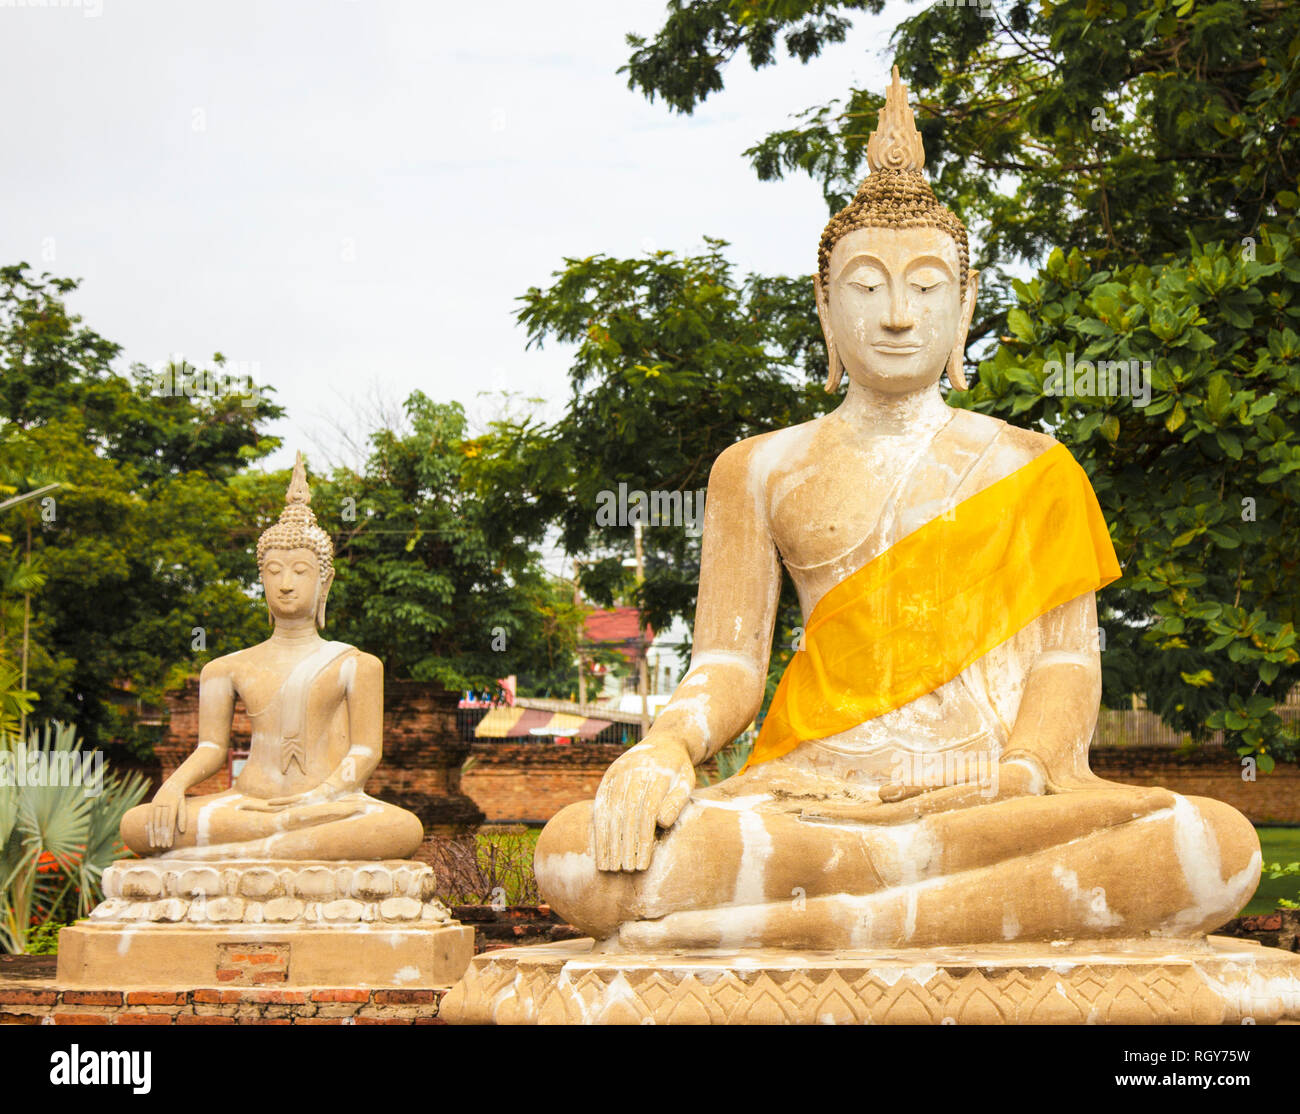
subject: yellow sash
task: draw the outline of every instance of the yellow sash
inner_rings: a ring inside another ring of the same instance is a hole
[[[961,671],[1050,609],[1120,578],[1121,573],[1102,513],[1085,472],[1059,443],[900,540],[828,591],[812,610],[801,649],[785,670],[745,769],[787,753],[804,741],[829,737],[906,704],[956,677]]]

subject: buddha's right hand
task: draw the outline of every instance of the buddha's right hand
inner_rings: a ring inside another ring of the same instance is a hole
[[[149,846],[161,849],[173,847],[176,832],[185,833],[187,822],[185,791],[163,784],[150,805],[149,818],[146,823],[146,836]]]
[[[592,815],[596,867],[606,871],[641,871],[648,868],[654,850],[656,826],[667,828],[673,824],[696,785],[695,767],[685,746],[671,739],[639,742],[614,762],[603,776],[595,801]]]

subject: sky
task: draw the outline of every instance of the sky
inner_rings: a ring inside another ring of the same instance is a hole
[[[477,426],[499,411],[504,391],[539,398],[543,416],[558,416],[569,393],[564,346],[527,350],[515,299],[575,257],[695,250],[706,235],[725,239],[739,271],[811,274],[826,213],[819,188],[805,177],[760,184],[741,152],[800,110],[842,95],[853,85],[888,83],[888,33],[914,9],[894,0],[880,17],[860,16],[847,41],[805,66],[789,59],[755,74],[742,58],[726,71],[727,89],[686,118],[629,90],[617,70],[627,59],[626,33],[653,35],[663,20],[665,0],[498,0],[492,5],[392,0],[227,0],[219,4],[153,0],[0,0],[0,96],[7,108],[0,154],[0,260],[83,280],[69,305],[90,327],[124,347],[123,361],[155,365],[179,356],[202,368],[220,350],[228,367],[272,386],[288,414],[271,429],[285,444],[261,467],[286,468],[301,447],[314,465],[350,460],[342,435],[362,443],[377,412],[394,410],[412,390],[463,403]]]

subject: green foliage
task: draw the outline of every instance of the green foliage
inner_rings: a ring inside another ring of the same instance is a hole
[[[722,782],[738,774],[748,760],[753,746],[753,737],[742,736],[728,744],[715,756],[718,772],[717,779],[711,779],[702,772],[698,773],[697,778],[700,784],[706,786]]]
[[[514,672],[527,692],[545,695],[557,689],[565,696],[576,682],[575,655],[582,614],[572,601],[572,588],[549,577],[532,548],[510,534],[494,530],[489,507],[474,497],[466,474],[477,447],[466,439],[466,419],[459,403],[438,404],[416,391],[405,404],[413,428],[409,436],[382,429],[372,436],[372,454],[362,475],[336,471],[329,484],[319,484],[312,503],[323,526],[335,533],[337,577],[330,596],[329,621],[333,636],[372,650],[383,659],[389,676],[439,682],[452,689],[489,687],[498,679]]]
[[[31,712],[35,701],[35,693],[20,688],[21,671],[18,667],[0,657],[0,737],[17,733],[21,717]]]
[[[1300,862],[1291,862],[1285,865],[1279,862],[1265,864],[1264,869],[1271,880],[1287,877],[1300,877]],[[1288,909],[1300,909],[1300,900],[1282,898],[1277,901],[1280,907]],[[1300,890],[1297,890],[1297,898],[1300,898]]]
[[[818,55],[827,44],[843,42],[851,22],[834,9],[881,11],[885,0],[852,0],[846,3],[829,3],[821,0],[685,0],[670,0],[664,27],[652,42],[629,33],[627,43],[635,49],[629,63],[618,71],[629,74],[628,87],[643,90],[651,101],[659,94],[673,110],[689,114],[700,101],[723,88],[722,68],[742,50],[755,70],[775,63],[781,41],[788,55],[804,63]]]
[[[1199,738],[1221,728],[1266,771],[1297,747],[1274,704],[1297,679],[1296,482],[1297,356],[1295,178],[1300,149],[1300,7],[1279,1],[1194,3],[1189,0],[1097,0],[1073,3],[992,0],[991,6],[924,4],[892,36],[893,54],[911,94],[935,192],[970,224],[983,281],[970,340],[999,336],[1000,344],[953,402],[1057,434],[1086,465],[1113,531],[1126,577],[1103,595],[1105,698],[1110,703],[1140,691],[1168,723]],[[630,38],[629,84],[685,113],[722,88],[724,66],[744,53],[755,70],[772,63],[781,32],[801,35],[790,55],[804,61],[848,35],[845,20],[868,4],[716,2],[673,6],[653,42]],[[883,100],[883,72],[837,101],[807,109],[792,126],[760,139],[746,154],[762,180],[800,171],[820,183],[830,210],[843,206],[865,171],[865,146]],[[1115,398],[1044,398],[1044,364],[1072,353],[1075,359],[1152,362],[1152,404],[1141,410]],[[1029,283],[1011,280],[999,265],[1017,259],[1034,262],[1040,271]],[[798,286],[789,319],[812,299]],[[1245,499],[1253,499],[1254,521],[1243,515]]]
[[[123,814],[142,799],[149,783],[137,772],[124,778],[104,772],[99,794],[88,793],[84,777],[79,784],[32,785],[29,778],[17,777],[17,739],[7,735],[0,738],[0,755],[10,767],[10,776],[0,779],[0,947],[13,954],[24,953],[33,924],[48,920],[70,891],[77,894],[77,911],[85,916],[100,897],[103,869],[127,853],[117,834]],[[81,743],[71,726],[57,723],[30,734],[25,745],[28,754],[38,749],[48,755],[81,755]]]
[[[485,826],[466,839],[435,839],[432,843],[430,860],[438,879],[440,899],[451,905],[490,905],[500,911],[509,906],[538,904],[541,899],[532,865],[540,829],[513,825],[509,826]]]
[[[264,628],[249,592],[254,576],[249,508],[232,478],[278,443],[261,430],[283,410],[262,396],[158,394],[153,374],[137,364],[125,375],[111,367],[120,350],[69,313],[63,300],[77,288],[74,280],[33,275],[22,265],[0,268],[0,483],[18,492],[60,482],[50,502],[28,502],[6,512],[5,530],[25,549],[30,534],[32,568],[45,579],[32,596],[29,687],[39,693],[41,714],[74,722],[92,745],[110,738],[112,696],[123,689],[156,701],[167,685],[200,668],[208,656],[246,646]],[[16,557],[0,549],[0,647],[14,661],[23,589],[13,579]]]
[[[1178,0],[1094,0],[1065,3],[992,0],[986,6],[925,3],[893,32],[892,53],[911,92],[936,192],[977,230],[979,247],[973,263],[985,272],[985,290],[971,340],[991,333],[1008,292],[997,265],[1015,259],[1039,262],[1053,246],[1069,244],[1109,266],[1156,258],[1178,251],[1189,228],[1201,242],[1239,235],[1280,214],[1293,192],[1300,159],[1300,6],[1283,1],[1186,3]],[[742,52],[756,70],[774,61],[776,40],[785,32],[789,56],[806,62],[830,44],[845,40],[853,13],[882,6],[860,2],[714,0],[699,4],[671,4],[662,29],[650,43],[630,35],[629,85],[686,113],[723,87],[722,72]],[[884,73],[863,71],[869,86],[803,112],[794,125],[761,139],[746,154],[762,180],[802,171],[821,183],[830,209],[842,207],[865,172],[865,145],[883,99]]]
[[[597,520],[602,492],[616,493],[621,482],[631,491],[692,492],[704,489],[714,458],[734,440],[805,421],[826,410],[831,400],[818,386],[824,372],[811,301],[798,297],[794,279],[736,278],[722,253],[723,241],[707,240],[704,252],[683,257],[663,250],[639,259],[570,258],[549,289],[529,289],[519,315],[534,345],[550,339],[577,345],[569,373],[573,392],[566,414],[552,426],[528,419],[499,422],[477,443],[472,478],[497,536],[540,540],[551,523],[557,524],[565,551],[598,555],[583,571],[582,590],[602,607],[633,597],[652,626],[665,628],[673,616],[692,616],[699,572],[699,539],[678,523],[650,524],[644,531],[645,581],[638,591],[626,563],[634,545],[631,525]]]
[[[1118,703],[1128,692],[1142,692],[1167,723],[1200,737],[1221,728],[1238,741],[1241,754],[1257,753],[1261,770],[1295,753],[1296,735],[1279,717],[1274,707],[1300,678],[1296,636],[1300,598],[1295,542],[1300,530],[1300,310],[1294,292],[1300,279],[1300,220],[1261,229],[1259,245],[1213,242],[1151,268],[1136,263],[1111,271],[1092,265],[1080,251],[1054,252],[1037,277],[1016,285],[1018,305],[1007,314],[1011,329],[968,393],[950,395],[950,402],[1055,433],[1089,470],[1124,570],[1124,578],[1102,596],[1112,613],[1102,619],[1107,638],[1103,659],[1108,699]],[[1121,361],[1126,372],[1149,365],[1149,405],[1127,397],[1052,395],[1048,364]]]
[[[59,930],[70,925],[54,920],[50,920],[36,926],[29,932],[26,943],[26,954],[35,955],[50,955],[58,953]]]

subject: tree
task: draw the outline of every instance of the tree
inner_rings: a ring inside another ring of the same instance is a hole
[[[1054,246],[1072,246],[1105,265],[1149,264],[1182,250],[1188,230],[1201,242],[1244,236],[1278,214],[1300,168],[1300,8],[1283,0],[1096,0],[1036,3],[1025,0],[983,0],[979,5],[927,3],[896,29],[889,44],[915,104],[935,193],[970,223],[976,241],[972,264],[985,274],[972,342],[995,333],[1012,298],[1002,264],[1016,259],[1040,264]],[[765,0],[706,0],[702,3],[671,3],[664,25],[652,41],[629,34],[628,85],[684,114],[723,88],[723,71],[742,52],[755,70],[773,63],[782,35],[788,56],[806,62],[848,36],[853,14],[883,9],[880,0]],[[841,100],[803,110],[795,125],[764,136],[745,152],[761,180],[801,171],[820,182],[831,212],[845,204],[865,171],[865,146],[883,100],[884,72],[871,89],[851,89]]]
[[[112,695],[123,688],[157,701],[168,684],[199,667],[208,655],[245,646],[263,626],[250,590],[255,575],[237,491],[230,479],[276,446],[263,425],[283,413],[259,388],[246,395],[191,390],[193,369],[172,367],[169,394],[157,374],[137,364],[123,375],[111,366],[121,350],[69,313],[64,300],[78,287],[75,280],[32,275],[25,264],[0,269],[0,481],[22,491],[52,477],[61,484],[48,501],[31,508],[32,560],[46,577],[32,608],[30,685],[40,696],[39,714],[75,723],[89,745],[98,745],[124,730],[114,717]],[[5,645],[14,641],[6,619]],[[147,749],[147,739],[127,739]]]
[[[818,385],[825,373],[810,304],[800,305],[787,279],[737,278],[722,253],[724,242],[708,239],[701,254],[680,256],[664,251],[628,261],[599,256],[568,260],[548,289],[532,288],[523,297],[519,318],[536,346],[549,339],[578,344],[570,371],[572,394],[565,416],[551,426],[526,418],[499,421],[477,442],[473,480],[498,532],[540,539],[550,524],[558,524],[561,545],[570,554],[598,554],[583,567],[582,588],[598,604],[611,607],[620,597],[635,597],[650,625],[663,628],[676,616],[692,616],[699,569],[699,533],[709,470],[716,456],[735,440],[809,419],[824,411],[830,401]],[[644,520],[645,580],[638,590],[628,565],[636,519]]]
[[[1075,4],[994,0],[982,6],[927,4],[897,29],[890,43],[916,107],[934,189],[973,228],[973,265],[985,273],[968,362],[972,389],[949,401],[1056,433],[1088,466],[1127,574],[1104,595],[1106,701],[1141,692],[1169,723],[1200,736],[1221,726],[1264,766],[1295,746],[1272,706],[1297,677],[1294,637],[1296,523],[1291,422],[1300,388],[1295,372],[1294,180],[1300,160],[1300,9],[1284,3],[1089,0]],[[508,471],[529,459],[528,437],[554,448],[536,490],[568,490],[579,504],[597,483],[621,476],[608,463],[642,446],[603,448],[601,422],[578,423],[603,395],[600,379],[580,393],[593,366],[623,389],[598,415],[617,415],[616,432],[665,426],[696,451],[705,470],[721,447],[757,431],[742,413],[708,399],[707,418],[664,417],[664,400],[632,388],[636,366],[654,367],[640,349],[620,344],[610,323],[634,322],[641,337],[667,335],[678,309],[646,288],[626,291],[633,308],[584,296],[592,272],[615,277],[638,264],[599,258],[570,268],[528,311],[559,338],[580,340],[571,412],[551,430],[514,431],[494,448]],[[726,65],[744,55],[755,70],[771,64],[781,50],[804,63],[848,36],[854,13],[882,10],[879,2],[705,0],[671,4],[663,28],[650,40],[629,35],[628,85],[684,114],[721,89]],[[879,93],[855,88],[839,101],[807,109],[793,126],[760,139],[745,153],[761,179],[806,172],[821,184],[830,211],[844,204],[864,170],[865,144],[883,101]],[[772,363],[810,372],[822,361],[807,281],[749,276],[744,286],[773,295],[764,309],[778,325]],[[1130,417],[1131,398],[1093,393],[1045,394],[1048,360],[1151,363],[1151,404]],[[755,334],[753,313],[735,297],[704,319],[695,347],[706,382],[715,345]],[[1000,264],[1020,260],[1040,268],[1031,283],[1013,282]],[[694,598],[680,583],[660,606],[685,611]],[[1241,520],[1244,498],[1254,499],[1255,521]],[[566,544],[581,542],[576,523],[565,528]],[[565,512],[539,498],[539,505],[563,521]],[[689,432],[716,419],[707,437]]]
[[[582,612],[572,601],[571,588],[548,575],[528,543],[493,528],[491,507],[473,496],[466,473],[478,446],[467,440],[464,412],[458,403],[438,404],[417,391],[405,402],[410,432],[380,429],[371,436],[371,455],[362,473],[337,468],[328,484],[318,484],[313,503],[319,522],[335,536],[337,577],[330,596],[329,617],[334,636],[370,649],[382,658],[389,676],[437,682],[451,689],[488,687],[512,672],[534,693],[567,695],[576,680],[575,656]]]

